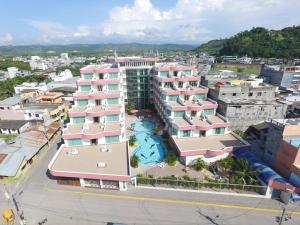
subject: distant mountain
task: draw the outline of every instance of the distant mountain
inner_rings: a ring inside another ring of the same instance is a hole
[[[270,30],[263,28],[254,28],[249,31],[244,31],[239,33],[232,37],[227,39],[213,40],[194,49],[195,52],[206,52],[217,56],[228,55],[233,55],[242,56],[246,55],[250,57],[262,57],[289,58],[300,58],[300,26],[294,26],[292,27],[288,27],[281,30]]]
[[[191,45],[167,44],[148,44],[132,43],[127,44],[81,44],[59,45],[37,45],[15,46],[0,46],[0,55],[36,55],[51,54],[55,53],[55,54],[63,52],[75,53],[92,54],[97,54],[113,52],[115,49],[119,53],[137,53],[141,54],[145,52],[153,50],[154,52],[158,50],[162,52],[169,51],[187,51],[191,50],[195,48],[195,46]]]

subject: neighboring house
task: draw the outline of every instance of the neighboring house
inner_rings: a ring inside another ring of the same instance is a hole
[[[8,78],[12,78],[16,77],[19,71],[18,72],[18,68],[14,67],[8,67],[7,70],[8,74]]]
[[[0,179],[7,177],[17,178],[27,170],[33,162],[38,156],[40,151],[60,128],[59,124],[55,122],[50,125],[45,129],[45,127],[41,126],[34,127],[18,135],[14,142],[8,144],[4,142],[0,142]]]
[[[272,119],[270,123],[270,126],[268,130],[266,139],[265,144],[265,150],[264,148],[262,159],[266,162],[273,167],[274,167],[276,159],[277,159],[278,151],[280,143],[285,137],[292,136],[291,134],[292,132],[294,136],[298,134],[293,132],[296,131],[300,133],[300,119]]]
[[[45,103],[49,104],[54,103],[62,103],[63,101],[62,99],[63,93],[59,92],[43,92],[43,93],[38,96],[37,95],[36,102],[37,103]]]
[[[23,92],[33,91],[37,90],[46,91],[48,90],[48,87],[46,83],[35,83],[37,82],[29,83],[26,82],[20,85],[15,86],[14,89],[16,94],[19,94]]]
[[[300,89],[300,66],[285,66],[287,67],[279,66],[271,66],[263,65],[262,67],[260,76],[264,78],[265,82],[284,88],[289,89],[293,89],[297,91]]]
[[[5,134],[19,134],[23,132],[29,128],[29,121],[23,120],[0,120],[0,133]]]
[[[230,128],[233,130],[239,129],[245,131],[252,125],[260,122],[269,121],[274,118],[281,118],[285,117],[287,106],[285,103],[275,100],[275,95],[277,87],[263,83],[262,84],[262,79],[253,79],[249,80],[232,80],[224,82],[222,80],[209,88],[209,96],[219,103],[218,112],[222,115],[227,118],[230,123]]]
[[[62,103],[23,103],[24,101],[28,101],[29,96],[27,94],[26,99],[23,100],[19,97],[13,97],[0,101],[0,120],[37,120],[39,121],[54,120],[58,121],[64,117],[69,108],[68,104]],[[55,95],[49,94],[49,95],[53,101],[60,101],[61,94],[56,93]],[[31,99],[31,101],[36,102],[37,95],[33,97],[34,100]],[[37,101],[43,101],[41,98]]]
[[[53,73],[50,74],[50,78],[55,82],[59,82],[64,81],[73,77],[72,72],[68,69],[67,69],[63,71],[58,73],[59,74]]]

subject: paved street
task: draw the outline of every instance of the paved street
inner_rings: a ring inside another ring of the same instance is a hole
[[[16,191],[16,198],[20,209],[24,211],[24,215],[28,224],[43,224],[48,225],[68,224],[89,225],[96,224],[101,225],[110,222],[121,222],[129,225],[136,224],[173,225],[190,224],[234,225],[241,224],[260,224],[265,225],[272,224],[276,224],[275,217],[281,215],[281,205],[278,201],[258,198],[245,198],[230,196],[170,191],[163,191],[143,189],[134,189],[124,192],[93,189],[76,187],[72,187],[57,185],[55,181],[48,178],[46,174],[48,163],[57,149],[57,144],[55,143],[44,157],[41,158],[26,175],[27,179],[24,179],[20,185],[7,185],[8,189],[12,192]],[[293,225],[300,224],[300,208],[289,206],[287,211],[293,211],[292,219],[282,224]],[[10,205],[1,191],[0,196],[0,209],[2,210]]]

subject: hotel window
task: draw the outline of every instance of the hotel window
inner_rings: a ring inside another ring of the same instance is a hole
[[[177,129],[173,128],[172,129],[172,135],[177,135],[178,133]]]
[[[169,101],[176,101],[178,99],[178,95],[170,95],[169,97]]]
[[[108,145],[110,143],[114,143],[119,142],[119,136],[107,136],[105,137],[105,141]]]
[[[81,91],[90,91],[91,90],[91,86],[89,85],[83,85],[81,86],[80,87]]]
[[[119,115],[107,115],[106,117],[106,121],[109,122],[119,121]]]
[[[76,124],[84,124],[85,122],[85,117],[74,117],[73,119],[73,123]]]
[[[182,71],[184,75],[189,76],[191,75],[191,70],[186,70]]]
[[[197,82],[195,81],[190,81],[189,84],[190,86],[195,87],[197,86]]]
[[[203,111],[205,115],[214,115],[214,109],[204,109]]]
[[[190,137],[190,130],[184,130],[186,131],[182,131],[182,137]]]
[[[178,87],[181,88],[183,87],[183,82],[178,82]]]
[[[82,145],[82,140],[80,139],[68,139],[67,141],[69,146],[78,146]]]
[[[215,128],[214,130],[214,134],[224,134],[225,132],[225,128]]]
[[[88,105],[88,100],[86,99],[80,99],[82,100],[77,100],[77,105],[79,106],[83,106]]]
[[[93,74],[83,74],[83,78],[86,80],[91,80],[93,78]]]
[[[175,111],[174,114],[175,117],[183,117],[185,115],[185,111],[183,110],[181,111]]]
[[[252,95],[253,97],[253,92],[252,94],[251,92],[247,95],[251,97]]]
[[[108,90],[113,91],[115,91],[119,89],[119,85],[117,84],[109,84],[108,86]]]
[[[108,76],[111,80],[112,79],[118,78],[118,73],[109,73]]]
[[[160,77],[168,77],[169,73],[169,71],[160,71]]]
[[[205,94],[197,94],[195,95],[196,99],[204,99],[205,98]]]
[[[110,105],[114,105],[119,104],[119,99],[117,98],[108,98],[107,100],[107,104]]]

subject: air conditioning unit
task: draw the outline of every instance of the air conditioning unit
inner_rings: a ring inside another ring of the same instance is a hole
[[[106,163],[104,162],[98,162],[97,165],[98,168],[105,168],[106,167]]]
[[[76,149],[72,149],[70,152],[71,155],[78,155],[79,153],[80,152]]]

